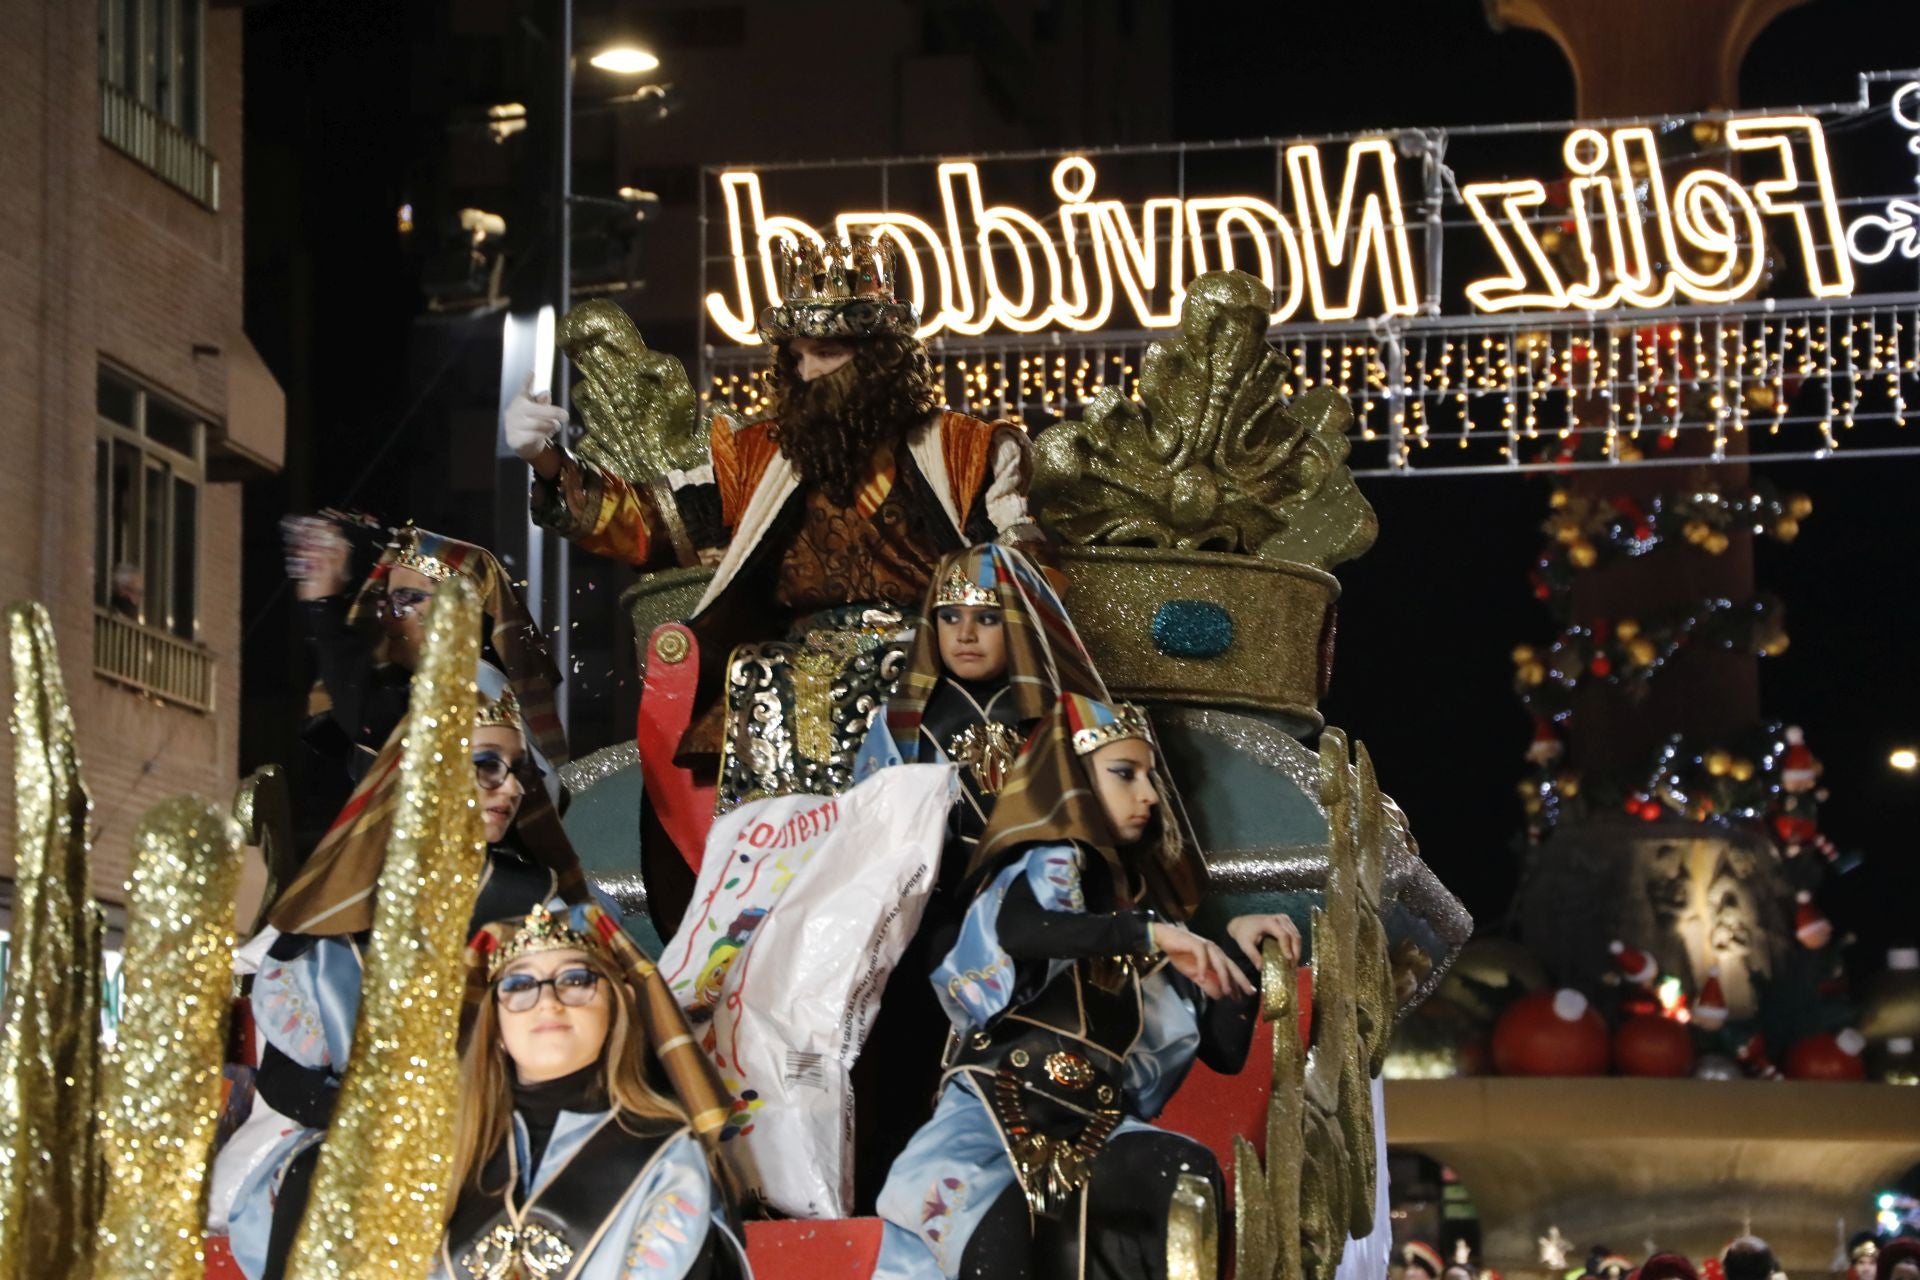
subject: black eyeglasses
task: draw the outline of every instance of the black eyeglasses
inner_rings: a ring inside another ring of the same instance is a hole
[[[434,592],[411,588],[389,588],[376,601],[377,610],[386,616],[398,619],[413,615],[432,600]]]
[[[531,791],[541,784],[545,773],[529,758],[524,757],[517,761],[510,761],[494,751],[481,751],[473,754],[473,763],[478,783],[482,789],[492,791],[502,787],[509,776],[517,777],[524,791]]]
[[[559,1003],[564,1006],[579,1007],[591,1003],[603,975],[583,967],[566,969],[548,978],[540,979],[527,972],[508,973],[495,983],[495,999],[502,1009],[516,1013],[529,1011],[539,1003],[542,988],[551,986]]]

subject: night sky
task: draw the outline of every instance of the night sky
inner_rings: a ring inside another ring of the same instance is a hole
[[[489,377],[487,361],[464,351],[457,322],[426,340],[419,337],[417,277],[394,237],[394,208],[447,131],[417,79],[465,74],[435,59],[439,6],[360,2],[248,6],[246,142],[249,332],[289,394],[288,472],[247,488],[248,566],[242,589],[248,638],[242,768],[288,757],[303,690],[288,673],[306,670],[284,597],[275,522],[284,511],[350,501],[404,519],[405,476],[448,463],[408,410],[446,378]],[[1503,919],[1516,877],[1517,782],[1531,725],[1510,690],[1512,645],[1549,639],[1554,627],[1526,586],[1549,488],[1543,479],[1432,477],[1362,482],[1382,521],[1378,545],[1342,569],[1339,653],[1326,716],[1370,744],[1387,788],[1408,812],[1426,857],[1485,927]],[[1874,954],[1894,939],[1920,940],[1911,912],[1920,894],[1920,779],[1886,767],[1892,745],[1920,741],[1920,678],[1914,661],[1917,459],[1768,466],[1772,481],[1810,494],[1816,509],[1795,544],[1760,546],[1757,579],[1787,601],[1792,651],[1762,665],[1765,714],[1804,725],[1832,792],[1822,825],[1843,848],[1864,850],[1867,864],[1829,889],[1829,912]],[[1408,5],[1181,4],[1194,19],[1176,40],[1175,136],[1185,139],[1300,135],[1359,128],[1570,119],[1573,78],[1554,44],[1530,31],[1493,32],[1478,0],[1431,0]],[[1742,106],[1787,105],[1850,97],[1856,71],[1920,65],[1920,31],[1909,0],[1819,0],[1776,21],[1743,65]]]

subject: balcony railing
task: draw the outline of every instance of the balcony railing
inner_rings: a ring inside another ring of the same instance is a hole
[[[95,609],[94,665],[97,675],[133,687],[161,699],[202,712],[213,711],[213,657],[203,648],[102,609]]]
[[[219,163],[202,144],[151,110],[146,105],[108,81],[100,81],[101,137],[109,144],[211,211],[219,208]]]

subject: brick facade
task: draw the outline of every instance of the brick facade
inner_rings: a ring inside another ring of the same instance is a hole
[[[209,420],[217,436],[228,423],[229,360],[254,358],[242,332],[241,10],[211,7],[205,18],[206,146],[220,162],[220,208],[211,212],[101,140],[96,7],[42,0],[26,5],[0,48],[0,157],[8,171],[0,189],[0,434],[6,461],[0,473],[0,602],[39,600],[53,617],[95,811],[94,879],[102,899],[121,900],[132,834],[141,814],[164,797],[186,792],[228,798],[237,782],[239,701],[241,496],[237,482],[204,484],[198,538],[199,638],[215,662],[214,711],[208,715],[159,702],[93,674],[95,372],[103,359]],[[0,791],[0,830],[12,831],[11,791]],[[11,838],[0,849],[0,875],[12,872]],[[0,769],[11,771],[11,740],[0,741]]]

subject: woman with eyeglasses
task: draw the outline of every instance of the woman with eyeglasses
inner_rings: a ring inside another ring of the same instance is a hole
[[[409,526],[395,532],[364,582],[354,591],[350,580],[353,539],[379,533],[378,525],[341,518],[295,517],[282,522],[288,573],[293,581],[316,670],[304,737],[323,757],[338,761],[346,777],[356,784],[407,711],[409,681],[420,651],[427,614],[438,586],[456,574],[473,580],[482,599],[489,657],[506,672],[542,754],[555,766],[567,760],[565,742],[553,710],[553,691],[559,680],[536,628],[495,556],[477,545]]]
[[[678,1009],[653,970],[604,912],[589,904],[559,916],[537,907],[521,921],[502,921],[479,930],[468,949],[469,987],[486,991],[462,1058],[452,1197],[444,1241],[431,1273],[434,1280],[475,1280],[495,1276],[564,1275],[577,1280],[719,1280],[748,1274],[727,1201],[688,1115],[711,1105],[712,1095],[689,1098],[678,1092],[684,1069],[704,1070]]]
[[[269,931],[249,947],[263,952],[251,994],[255,1023],[262,1041],[254,1114],[221,1153],[216,1185],[237,1185],[227,1222],[234,1259],[253,1280],[280,1276],[305,1207],[308,1188],[351,1048],[361,991],[361,952],[374,918],[373,896],[391,834],[405,725],[396,728],[319,846],[268,911]],[[542,782],[523,711],[506,676],[483,663],[477,675],[482,695],[471,738],[476,802],[482,811],[487,861],[469,926],[523,917],[534,905],[586,903],[590,892]]]

